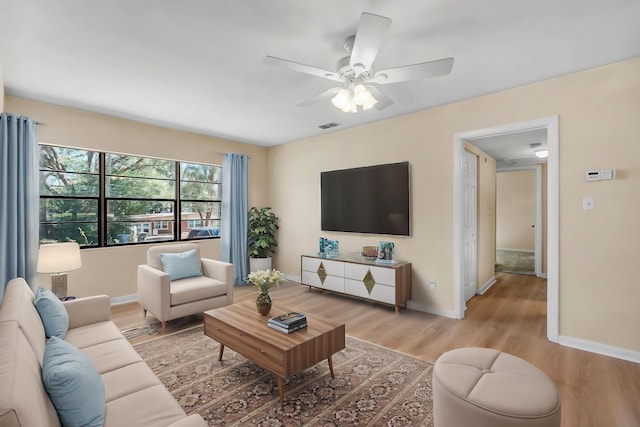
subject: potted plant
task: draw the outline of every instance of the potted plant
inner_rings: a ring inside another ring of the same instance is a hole
[[[259,208],[253,207],[249,210],[248,217],[248,253],[250,265],[250,272],[254,272],[260,270],[271,270],[271,257],[277,245],[275,237],[275,232],[279,227],[277,223],[279,218],[272,212],[270,207]]]

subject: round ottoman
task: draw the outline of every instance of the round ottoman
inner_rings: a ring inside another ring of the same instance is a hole
[[[461,427],[465,426],[482,427],[559,427],[561,422],[561,409],[559,395],[555,386],[545,374],[527,362],[512,355],[492,349],[482,348],[462,348],[446,352],[438,358],[433,369],[433,410],[435,427]]]

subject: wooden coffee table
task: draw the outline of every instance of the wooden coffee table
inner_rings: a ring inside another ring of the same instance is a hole
[[[345,348],[345,325],[305,313],[308,321],[308,327],[290,334],[286,334],[269,328],[266,321],[271,317],[294,310],[275,305],[268,316],[263,316],[258,313],[254,301],[247,301],[204,312],[204,333],[220,343],[219,360],[222,360],[224,348],[227,346],[274,374],[277,379],[280,404],[284,404],[283,380],[316,364],[324,359],[328,361],[331,376],[334,377],[331,355]]]

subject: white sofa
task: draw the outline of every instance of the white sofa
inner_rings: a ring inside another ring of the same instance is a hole
[[[73,300],[63,303],[69,316],[69,329],[64,339],[78,348],[94,364],[104,384],[105,394],[105,427],[140,426],[202,427],[207,425],[199,415],[187,416],[181,407],[121,333],[111,320],[110,300],[106,295]],[[18,278],[8,283],[0,311],[0,427],[60,427],[59,418],[43,384],[41,372],[46,341],[44,328],[37,310],[33,304],[34,294],[24,279]]]

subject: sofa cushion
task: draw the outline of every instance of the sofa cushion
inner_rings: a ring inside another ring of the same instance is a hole
[[[104,423],[105,411],[105,396],[104,385],[98,372],[89,359],[78,348],[54,336],[48,340],[45,350],[42,371],[42,376],[45,387],[55,407],[62,424],[66,427],[102,427]]]
[[[184,411],[180,405],[167,390],[163,385],[155,385],[114,400],[110,401],[106,404],[106,408],[105,427],[139,426],[150,427],[164,427],[185,417]],[[131,423],[133,419],[136,423]]]
[[[162,385],[159,379],[145,362],[141,361],[112,371],[107,372],[101,375],[105,388],[105,399],[107,403],[153,386]]]
[[[45,331],[41,320],[36,308],[33,303],[34,299],[34,294],[24,279],[20,278],[15,278],[8,283],[5,292],[0,311],[0,322],[11,321],[15,321],[26,338],[36,355],[39,364],[41,364],[46,342]]]
[[[101,375],[134,363],[143,361],[140,356],[126,339],[123,336],[121,339],[109,341],[91,346],[83,348],[82,351],[90,360]]]
[[[218,280],[202,276],[198,277],[188,278],[171,282],[171,306],[175,306],[225,295],[228,289],[226,284]]]
[[[118,340],[123,338],[122,334],[112,321],[105,321],[70,329],[67,333],[65,340],[81,350],[85,348],[110,341]]]
[[[27,338],[16,321],[2,321],[0,325],[0,426],[5,427],[37,426],[42,427],[61,427],[54,407],[44,387],[41,377],[41,360],[34,352]],[[33,315],[40,320],[30,300],[28,305],[33,309]],[[4,311],[10,307],[4,305],[5,300],[0,311]],[[43,342],[44,349],[44,332],[42,332]]]
[[[197,256],[196,250],[192,250],[180,253],[161,253],[160,258],[163,265],[163,271],[169,274],[172,281],[192,277],[202,276],[202,273],[200,269],[200,262]]]
[[[52,292],[39,287],[35,295],[34,304],[37,310],[43,324],[45,332],[47,338],[54,336],[61,339],[65,338],[69,325],[69,319],[68,314],[61,301]]]

